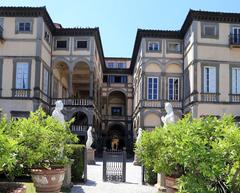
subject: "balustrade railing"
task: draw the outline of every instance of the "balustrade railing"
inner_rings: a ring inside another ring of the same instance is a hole
[[[141,105],[142,107],[157,108],[164,108],[164,104],[167,102],[171,103],[173,108],[182,108],[182,102],[180,101],[176,101],[172,100],[174,101],[162,100],[143,100]]]
[[[78,134],[82,133],[85,134],[86,133],[88,129],[88,125],[71,125],[71,127],[70,128],[73,133],[77,133]]]
[[[61,100],[63,102],[64,106],[92,106],[93,104],[93,100],[91,99],[83,99],[67,98],[53,98],[51,101],[51,105],[55,105],[55,103],[57,100]]]
[[[12,97],[22,98],[26,98],[30,97],[30,95],[31,89],[12,89]]]
[[[240,94],[232,94],[228,95],[230,96],[230,101],[233,102],[240,102]]]
[[[218,102],[219,100],[219,94],[217,93],[201,93],[201,101],[206,102]]]

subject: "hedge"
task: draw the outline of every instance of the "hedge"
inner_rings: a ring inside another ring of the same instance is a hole
[[[84,153],[85,147],[84,145],[76,144],[71,144],[72,150],[73,148],[73,153],[71,157],[71,159],[74,159],[74,163],[72,165],[71,169],[72,177],[72,181],[75,182],[79,182],[83,181],[84,177]]]

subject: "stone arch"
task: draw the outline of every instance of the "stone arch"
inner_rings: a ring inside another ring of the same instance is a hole
[[[93,121],[93,118],[91,113],[87,108],[83,108],[79,107],[79,108],[72,109],[68,114],[68,120],[72,118],[74,114],[78,112],[82,112],[82,113],[86,114],[86,115],[88,119],[88,125],[92,125]]]
[[[111,115],[109,114],[113,115],[112,108],[117,107],[114,109],[118,108],[118,111],[121,111],[118,116],[126,116],[127,114],[127,97],[126,93],[118,89],[115,89],[111,91],[108,93],[107,99],[108,97],[107,102],[108,114]],[[117,115],[116,113],[115,115]]]
[[[91,86],[90,88],[91,79],[91,75],[88,63],[80,61],[76,63],[75,63],[73,67],[72,78],[72,93],[75,98],[88,99],[90,94]]]
[[[151,60],[147,62],[144,64],[144,71],[147,72],[162,72],[162,67],[161,67],[162,65],[159,61],[155,60]]]
[[[168,62],[166,65],[166,72],[169,73],[182,73],[182,63],[175,61],[171,61],[173,62]]]
[[[125,89],[119,88],[114,88],[110,90],[108,94],[108,97],[111,93],[115,92],[119,92],[123,93],[127,98],[127,91]]]
[[[89,69],[89,71],[91,71],[92,72],[94,68],[93,64],[91,63],[89,59],[85,58],[79,58],[75,59],[72,63],[74,64],[73,67],[74,69],[74,66],[79,63],[86,63],[88,65]]]
[[[54,58],[52,62],[53,64],[53,66],[58,63],[63,63],[63,62],[67,64],[67,65],[69,69],[69,62],[66,58],[62,57],[58,57]]]
[[[146,112],[144,112],[143,117],[143,122],[145,127],[155,127],[161,125],[161,118],[162,114],[158,111],[153,110],[149,110]]]

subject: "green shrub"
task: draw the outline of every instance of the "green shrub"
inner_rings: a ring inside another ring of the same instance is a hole
[[[74,182],[78,182],[83,181],[84,169],[84,159],[85,153],[84,155],[85,147],[84,145],[76,144],[72,144],[70,145],[73,150],[73,154],[72,154],[71,158],[74,159],[74,163],[72,165],[71,169],[72,177],[72,181]]]
[[[153,168],[144,168],[144,178],[146,179],[144,179],[146,183],[151,184],[149,185],[153,185],[157,183],[157,173],[153,171]]]
[[[9,178],[11,180],[15,179],[13,174],[15,169],[14,169],[17,162],[16,156],[17,148],[17,143],[15,139],[10,135],[7,132],[8,129],[11,128],[11,121],[7,121],[6,117],[2,117],[1,119],[0,117],[0,172],[4,172]]]
[[[179,177],[179,193],[190,193],[194,192],[203,193],[230,192],[240,192],[240,130],[235,124],[232,117],[225,116],[221,119],[217,119],[216,117],[209,117],[198,119],[193,119],[189,114],[186,117],[180,120],[175,124],[170,124],[165,127],[156,128],[153,132],[143,132],[142,139],[137,145],[137,154],[146,167],[153,166],[156,173],[164,173],[171,176]]]
[[[12,127],[7,130],[8,134],[14,138],[17,142],[17,153],[16,157],[19,164],[26,168],[38,167],[42,168],[49,168],[59,166],[64,166],[69,161],[69,157],[71,153],[71,149],[67,144],[77,141],[77,137],[70,132],[69,125],[71,123],[62,124],[57,120],[51,116],[48,115],[41,109],[30,113],[30,118],[23,118],[13,121],[12,122]]]

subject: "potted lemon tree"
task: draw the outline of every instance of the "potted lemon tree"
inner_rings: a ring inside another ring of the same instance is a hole
[[[67,145],[77,141],[77,137],[70,132],[69,126],[69,122],[64,125],[52,117],[47,115],[42,109],[40,109],[30,114],[29,118],[25,118],[14,121],[11,131],[12,135],[17,141],[18,148],[17,153],[17,159],[19,163],[21,163],[22,167],[30,169],[33,182],[37,192],[46,192],[50,193],[53,192],[55,193],[60,191],[61,187],[64,177],[64,169],[65,165],[69,162],[69,156],[71,152],[71,146]]]
[[[7,131],[11,126],[11,121],[6,120],[6,117],[2,117],[0,120],[0,173],[4,173],[8,178],[8,181],[13,181],[15,176],[20,173],[16,172],[15,168],[17,164],[16,154],[17,150],[17,143],[15,139],[10,135],[9,135]],[[11,192],[15,193],[16,192],[21,193],[25,193],[26,192],[26,188],[23,184],[19,184],[12,182],[0,182],[0,192]]]

